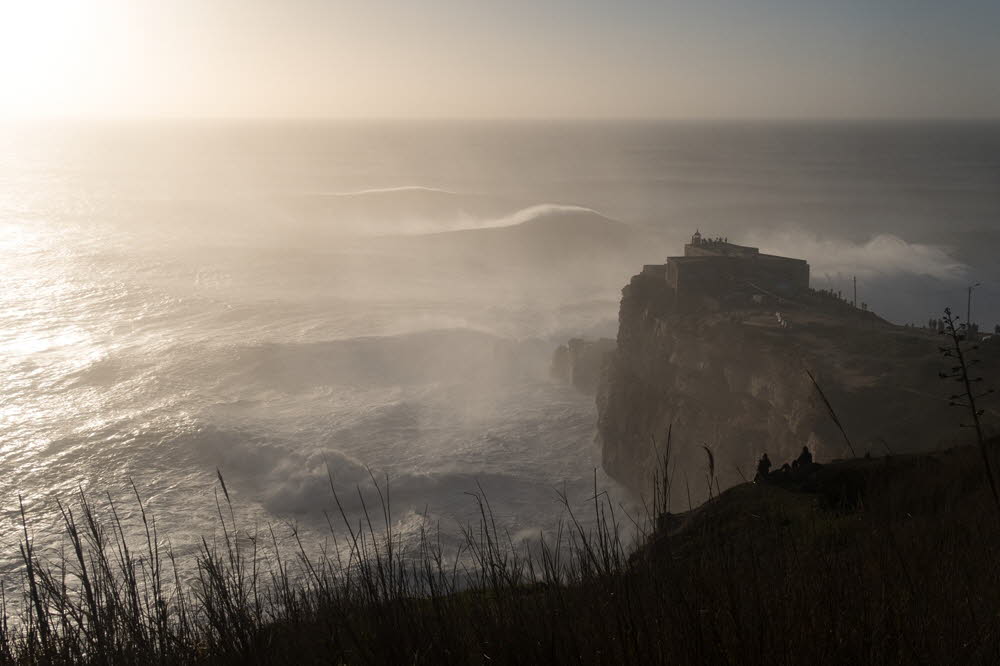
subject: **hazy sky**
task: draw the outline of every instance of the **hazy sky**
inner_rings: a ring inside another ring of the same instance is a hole
[[[0,116],[199,116],[468,117],[1000,117],[1000,0],[492,0],[0,0]]]

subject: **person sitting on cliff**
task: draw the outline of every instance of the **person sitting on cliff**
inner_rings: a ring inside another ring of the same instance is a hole
[[[771,463],[766,451],[762,456],[758,463],[757,470],[757,475],[755,481],[761,481],[767,478],[771,467]]]
[[[807,468],[812,465],[813,461],[812,455],[807,446],[803,446],[802,451],[798,457],[793,463],[793,467],[799,470]]]

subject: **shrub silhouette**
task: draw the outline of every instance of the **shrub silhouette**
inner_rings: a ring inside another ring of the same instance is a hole
[[[971,424],[961,426],[974,428],[984,468],[996,506],[1000,509],[1000,497],[994,471],[993,452],[985,439],[981,418],[985,412],[977,405],[977,401],[994,393],[993,388],[977,389],[983,378],[971,374],[972,368],[979,364],[979,360],[971,357],[972,353],[978,351],[979,347],[968,343],[969,329],[965,323],[958,324],[959,317],[953,316],[950,308],[946,308],[943,316],[944,328],[942,333],[948,337],[950,345],[938,347],[943,357],[953,359],[955,363],[948,371],[939,373],[941,379],[957,382],[961,389],[949,397],[949,405],[966,408],[972,420]]]

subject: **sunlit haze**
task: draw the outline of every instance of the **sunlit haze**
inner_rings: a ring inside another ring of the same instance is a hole
[[[1000,3],[981,0],[938,2],[906,0],[825,2],[788,0],[638,1],[468,2],[456,1],[237,0],[155,2],[150,0],[5,0],[0,7],[0,116],[51,116],[338,117],[544,117],[765,118],[1000,117],[1000,80],[995,65],[1000,59]]]
[[[1000,171],[1000,0],[0,0],[0,663],[41,664],[810,664],[1000,664],[1000,399]]]

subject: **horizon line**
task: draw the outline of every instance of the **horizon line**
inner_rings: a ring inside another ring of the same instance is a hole
[[[0,125],[13,124],[110,123],[179,122],[219,122],[252,123],[256,122],[347,123],[377,122],[396,123],[640,123],[713,124],[863,124],[946,123],[950,124],[973,123],[1000,123],[1000,115],[934,116],[691,116],[542,116],[395,116],[281,115],[232,115],[216,114],[194,115],[168,114],[132,115],[76,115],[0,116]]]

